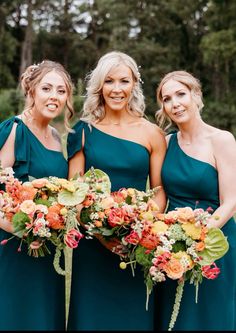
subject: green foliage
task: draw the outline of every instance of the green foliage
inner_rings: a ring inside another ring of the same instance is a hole
[[[19,113],[19,108],[21,107],[22,109],[22,97],[20,93],[17,89],[7,89],[9,90],[4,90],[0,91],[0,104],[1,108],[0,117],[0,121],[2,121],[10,117]]]

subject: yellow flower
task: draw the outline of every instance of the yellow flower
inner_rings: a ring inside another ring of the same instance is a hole
[[[140,216],[140,218],[148,221],[153,221],[153,215],[151,211],[149,209],[149,211],[141,213]]]
[[[62,178],[61,177],[58,181],[59,185],[63,188],[69,191],[69,192],[73,192],[72,193],[76,191],[76,187],[75,186],[72,182]]]
[[[59,188],[60,190],[59,186],[57,186],[49,182],[46,184],[46,187],[53,192],[59,192]]]
[[[184,251],[180,251],[176,253],[173,253],[172,256],[173,257],[178,260],[179,260],[182,266],[187,270],[192,269],[192,268],[194,265],[194,264],[190,256],[191,255],[189,255]]]
[[[67,215],[68,211],[64,206],[60,211],[60,214],[64,216],[65,215]]]
[[[128,188],[127,190],[127,194],[132,197],[135,195],[135,190],[132,188]]]
[[[195,224],[188,222],[189,223],[182,224],[182,228],[185,232],[187,236],[191,237],[192,239],[196,240],[200,239],[202,229],[200,228],[202,227],[196,227]]]
[[[152,227],[151,230],[154,234],[163,233],[161,232],[166,232],[168,229],[168,225],[166,224],[162,221],[158,221],[154,222]]]

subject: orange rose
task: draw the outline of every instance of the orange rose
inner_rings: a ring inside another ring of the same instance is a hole
[[[53,205],[48,208],[48,212],[46,215],[46,219],[49,223],[49,227],[50,227],[53,229],[63,229],[64,227],[64,219],[62,215],[60,214],[60,210],[64,207],[58,204],[54,204],[56,205]]]
[[[184,270],[179,260],[176,259],[172,257],[163,268],[169,278],[173,279],[177,279],[181,278],[184,272]]]
[[[193,222],[195,221],[195,218],[193,209],[190,207],[185,207],[181,208],[177,208],[178,217],[178,221],[182,223]]]

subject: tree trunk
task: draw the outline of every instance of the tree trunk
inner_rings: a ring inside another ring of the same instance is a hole
[[[22,45],[21,56],[20,75],[24,72],[27,67],[32,64],[32,42],[33,34],[32,15],[32,8],[33,10],[32,0],[28,0],[27,3],[28,4],[27,9],[27,21],[28,23],[26,27],[25,33],[25,37]]]

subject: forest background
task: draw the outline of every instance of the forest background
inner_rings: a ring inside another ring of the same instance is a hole
[[[85,77],[96,65],[99,58],[105,53],[112,50],[119,50],[127,53],[135,59],[140,67],[146,103],[146,114],[150,120],[154,122],[154,114],[158,108],[155,95],[157,86],[164,74],[170,71],[182,69],[189,71],[201,80],[205,107],[201,116],[210,124],[231,131],[236,137],[236,0],[228,0],[90,0],[0,0],[0,121],[4,120],[10,116],[21,112],[23,107],[23,99],[18,87],[19,77],[26,67],[33,63],[38,63],[45,59],[57,61],[63,64],[71,75],[75,85],[74,98],[74,105],[77,116],[80,114],[85,92]],[[56,125],[60,131],[62,119]]]

